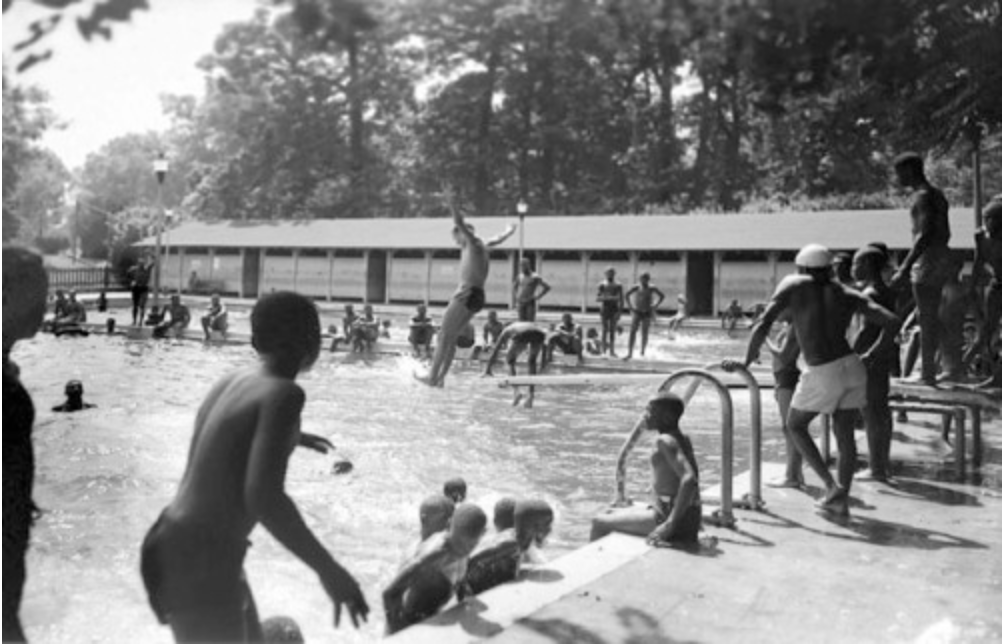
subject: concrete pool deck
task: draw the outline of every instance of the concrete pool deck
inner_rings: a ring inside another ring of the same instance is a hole
[[[489,640],[494,644],[581,644],[711,642],[1001,642],[1002,586],[1001,423],[995,418],[984,431],[985,465],[963,483],[955,482],[947,451],[934,424],[897,424],[893,449],[896,477],[892,486],[863,480],[854,482],[850,519],[825,518],[814,511],[813,496],[820,494],[820,483],[811,476],[809,492],[765,487],[763,512],[736,510],[736,530],[707,527],[700,546],[690,551],[648,548],[640,538],[612,535],[548,564],[521,581],[496,588],[391,638],[396,643],[451,643]],[[764,481],[782,474],[781,464],[765,464]],[[747,474],[736,479],[737,498],[749,487]]]

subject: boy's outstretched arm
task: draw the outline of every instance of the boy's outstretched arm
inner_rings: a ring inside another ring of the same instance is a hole
[[[365,621],[369,609],[356,581],[325,549],[306,525],[300,513],[284,489],[285,477],[290,453],[298,441],[297,432],[305,397],[302,390],[292,382],[277,384],[260,408],[249,455],[244,491],[244,501],[249,511],[283,546],[317,573],[323,586],[335,604],[335,626],[339,624],[342,605],[346,606],[354,625],[358,626],[358,619]]]
[[[485,244],[488,247],[494,247],[501,244],[515,233],[517,229],[516,224],[510,224],[502,233],[486,241]]]

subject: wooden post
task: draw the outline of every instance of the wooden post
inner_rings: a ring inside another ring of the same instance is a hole
[[[722,251],[715,251],[713,257],[714,273],[713,277],[714,281],[714,286],[713,290],[714,294],[713,313],[716,317],[720,314],[721,309],[720,305],[722,292],[722,277],[723,255]]]
[[[333,298],[334,263],[334,251],[330,249],[326,251],[326,253],[328,264],[328,271],[326,291],[326,300],[330,302]]]
[[[246,249],[242,247],[239,251],[240,263],[241,270],[240,274],[238,294],[241,299],[248,297],[245,291],[245,281],[244,277],[246,269],[245,264],[247,260],[246,253]]]
[[[424,252],[426,264],[426,273],[424,293],[424,301],[427,307],[431,301],[432,283],[433,275],[434,253],[430,249]]]
[[[509,305],[508,309],[511,311],[515,310],[516,306],[516,299],[515,292],[513,285],[519,273],[518,260],[515,251],[508,251],[508,262],[510,271],[509,280]]]
[[[590,288],[589,272],[590,266],[590,253],[585,250],[580,253],[582,269],[582,283],[581,314],[587,314],[589,304]]]
[[[629,260],[631,264],[632,276],[632,284],[637,283],[639,274],[639,270],[640,254],[638,251],[630,251],[629,254]]]
[[[771,297],[776,289],[778,283],[779,253],[776,251],[768,251],[768,259],[771,277],[770,289],[770,293],[766,294],[768,299]]]
[[[213,279],[215,259],[215,248],[210,248],[208,258],[209,270],[208,281]]]
[[[180,293],[184,291],[187,284],[184,273],[185,273],[185,261],[186,254],[184,246],[178,246],[178,275],[179,275],[177,292]]]
[[[293,275],[293,284],[292,291],[298,291],[298,275],[299,267],[300,249],[293,249],[292,253]]]
[[[384,304],[390,304],[391,298],[392,269],[393,267],[393,250],[386,250],[386,264],[384,284]],[[368,283],[368,275],[369,251],[366,251],[367,277],[367,285]]]

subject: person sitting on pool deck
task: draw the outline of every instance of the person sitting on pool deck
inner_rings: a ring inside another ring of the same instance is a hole
[[[242,571],[250,534],[259,522],[288,550],[313,570],[334,604],[336,628],[344,607],[355,625],[366,618],[369,609],[355,579],[329,553],[310,530],[284,488],[289,456],[301,440],[300,424],[305,394],[294,380],[316,362],[321,344],[319,316],[314,302],[296,293],[278,292],[260,298],[251,312],[251,342],[261,359],[260,366],[239,370],[224,376],[214,385],[197,413],[188,462],[176,494],[147,534],[142,547],[141,572],[151,605],[159,621],[170,625],[177,641],[260,641],[261,633],[251,591]]]
[[[180,335],[190,325],[191,315],[189,308],[181,303],[179,294],[172,294],[169,305],[167,309],[168,316],[166,320],[154,327],[153,333],[153,337],[158,338],[162,338],[168,335]]]
[[[596,328],[592,327],[586,331],[585,351],[591,355],[597,356],[602,354],[602,349],[598,332]]]
[[[423,355],[426,357],[431,357],[431,344],[435,331],[435,327],[427,313],[427,308],[425,304],[419,304],[416,308],[416,315],[411,318],[409,326],[409,334],[408,341],[412,348],[414,357],[419,357]]]
[[[825,496],[818,505],[821,510],[843,516],[848,513],[849,492],[856,465],[855,423],[859,410],[867,404],[867,373],[865,365],[894,342],[899,321],[896,315],[875,303],[859,292],[836,281],[832,276],[830,252],[821,245],[811,244],[799,250],[795,262],[800,274],[786,276],[778,286],[763,315],[753,327],[744,363],[747,367],[757,360],[761,348],[775,320],[785,311],[790,311],[792,322],[806,367],[797,385],[788,416],[788,428],[804,459],[826,486]],[[820,413],[832,414],[839,453],[838,464],[838,479],[834,480],[808,431],[809,424]],[[869,322],[883,329],[873,345],[859,358],[847,341],[847,330],[854,313],[859,313]]]
[[[554,514],[550,505],[541,500],[521,500],[514,505],[513,528],[502,530],[479,545],[469,560],[465,581],[458,594],[458,598],[479,594],[502,584],[516,580],[522,565],[533,547],[541,548],[552,529]]]
[[[62,289],[56,289],[53,304],[53,313],[52,318],[44,321],[41,330],[45,332],[53,332],[55,320],[65,316],[67,312],[67,300],[65,291]]]
[[[562,322],[549,334],[546,345],[546,353],[545,357],[547,362],[553,362],[553,353],[555,348],[559,348],[564,355],[575,355],[580,366],[583,362],[583,340],[581,327],[575,323],[571,313],[563,313]]]
[[[84,402],[83,398],[84,390],[82,383],[78,380],[71,380],[66,383],[64,391],[67,399],[62,404],[52,407],[52,412],[74,412],[94,408],[96,405]]]
[[[696,542],[701,526],[702,516],[699,486],[699,470],[691,441],[680,429],[679,422],[684,412],[684,403],[677,394],[662,392],[649,400],[643,421],[647,429],[658,432],[655,448],[650,457],[653,479],[652,491],[653,495],[652,505],[645,507],[611,508],[593,521],[590,540],[594,541],[612,532],[619,532],[647,537],[653,545]]]
[[[455,477],[448,480],[444,483],[443,494],[450,499],[456,504],[462,503],[466,500],[467,492],[467,483],[462,477]]]
[[[625,300],[632,317],[628,345],[628,352],[624,360],[630,360],[632,357],[637,333],[640,326],[641,334],[640,356],[644,357],[648,341],[649,328],[656,315],[658,308],[665,299],[665,295],[657,288],[650,285],[650,275],[646,272],[639,275],[639,283],[631,287],[625,295]],[[656,299],[653,303],[653,295]]]
[[[218,332],[225,335],[228,327],[228,312],[218,293],[212,293],[210,300],[210,307],[206,314],[201,318],[201,323],[205,336],[205,340],[210,340],[212,332]]]
[[[739,321],[745,317],[745,313],[742,307],[737,300],[733,299],[722,315],[722,328],[726,330],[728,335],[731,335],[735,330]]]
[[[405,563],[383,593],[383,599],[388,634],[392,634],[436,614],[450,599],[466,577],[468,558],[477,546],[486,529],[487,516],[476,504],[462,503],[456,508],[449,531],[438,532],[422,543],[417,553]]]
[[[474,315],[482,309],[485,303],[485,287],[490,265],[489,249],[501,244],[515,232],[516,226],[511,224],[505,232],[489,240],[483,240],[475,234],[473,226],[465,222],[462,215],[453,202],[452,195],[448,195],[454,223],[453,236],[461,250],[460,263],[460,285],[446,309],[438,335],[432,364],[427,375],[418,378],[422,383],[438,387],[442,386],[454,359],[459,337],[470,323]]]
[[[684,322],[689,318],[688,303],[686,298],[683,294],[679,294],[676,299],[678,307],[676,313],[668,320],[668,329],[670,333],[678,331]]]
[[[489,359],[484,372],[485,377],[493,375],[492,370],[502,346],[508,345],[506,360],[510,375],[515,376],[517,359],[524,350],[528,351],[527,362],[529,375],[534,375],[544,368],[544,363],[541,359],[548,336],[548,332],[534,323],[528,322],[513,322],[505,328]],[[525,400],[526,409],[532,408],[535,388],[531,385],[528,389],[528,395]],[[516,406],[524,399],[519,387],[514,387],[514,397],[512,405]],[[537,368],[540,360],[540,369]]]
[[[87,321],[87,314],[85,306],[77,298],[76,291],[70,290],[68,293],[68,298],[65,304],[63,315],[54,319],[52,323],[52,329],[54,334],[58,336],[65,335],[88,335],[87,331],[80,325]]]

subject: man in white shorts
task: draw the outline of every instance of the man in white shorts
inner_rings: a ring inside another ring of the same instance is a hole
[[[876,304],[859,292],[836,281],[831,272],[831,253],[819,244],[811,244],[801,249],[796,258],[797,274],[787,276],[779,285],[765,311],[754,327],[745,359],[746,367],[756,361],[773,323],[785,310],[790,312],[792,325],[807,366],[796,387],[787,421],[794,442],[806,462],[826,485],[826,493],[819,505],[821,509],[840,515],[848,514],[848,495],[856,463],[854,427],[857,410],[865,406],[867,379],[865,364],[894,341],[899,321],[893,313]],[[836,482],[808,432],[809,423],[820,413],[832,414],[839,453]],[[846,338],[848,324],[855,312],[884,329],[871,348],[859,357],[854,353]]]

